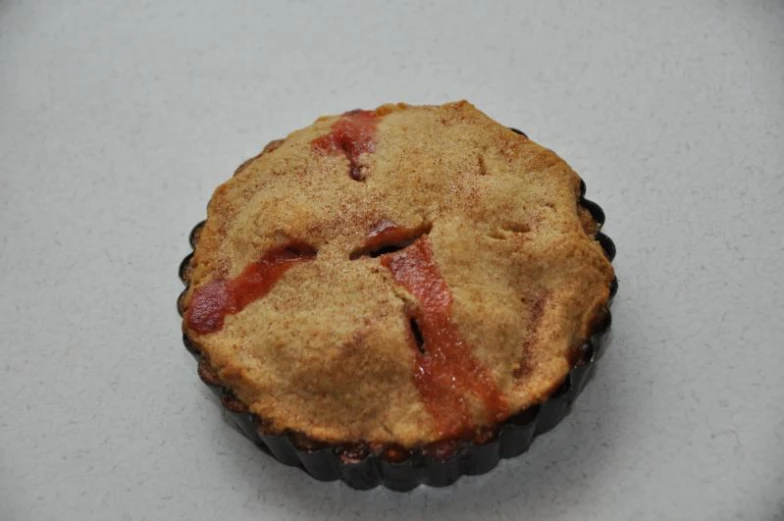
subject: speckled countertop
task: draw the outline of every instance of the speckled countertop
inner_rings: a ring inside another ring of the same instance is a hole
[[[784,519],[784,31],[782,0],[534,2],[312,2],[174,2],[0,0],[0,520],[310,519],[663,520]],[[436,103],[465,97],[499,121],[519,127],[566,158],[586,179],[590,194],[608,213],[607,233],[616,240],[621,290],[615,304],[613,341],[595,376],[563,425],[537,441],[526,455],[447,489],[419,489],[403,495],[379,489],[361,494],[336,483],[319,483],[266,457],[226,424],[181,344],[174,302],[180,288],[175,269],[187,249],[187,232],[202,216],[211,190],[265,143],[313,120],[317,115],[392,101]]]

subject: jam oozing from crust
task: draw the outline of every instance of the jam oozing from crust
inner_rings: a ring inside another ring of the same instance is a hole
[[[200,287],[195,290],[186,314],[187,325],[192,330],[202,334],[211,333],[222,329],[226,315],[237,313],[256,300],[265,296],[289,268],[298,263],[316,258],[316,251],[311,247],[303,243],[292,243],[272,250],[261,259],[247,266],[236,278],[217,280]]]
[[[375,151],[375,144],[374,137],[378,116],[374,111],[356,110],[345,113],[331,127],[331,132],[312,141],[313,148],[327,154],[343,153],[350,163],[349,176],[356,181],[361,181],[366,177],[358,163],[359,156],[364,153],[371,153]]]
[[[515,366],[512,373],[515,378],[522,378],[528,376],[535,368],[534,362],[530,358],[529,352],[533,344],[537,341],[538,331],[542,318],[547,299],[547,294],[543,293],[535,299],[531,308],[529,331],[529,335],[523,343],[522,351],[522,358]]]
[[[428,410],[434,419],[442,437],[454,437],[462,434],[476,426],[467,397],[473,394],[484,403],[488,422],[500,421],[508,410],[507,404],[489,370],[477,360],[451,320],[452,295],[435,262],[427,239],[424,235],[405,249],[381,256],[381,263],[390,270],[396,282],[409,291],[420,302],[420,308],[414,315],[423,344],[421,349],[414,349],[414,380]],[[418,334],[412,331],[412,340]]]

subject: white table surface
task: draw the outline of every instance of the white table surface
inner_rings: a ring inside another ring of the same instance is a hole
[[[784,4],[781,0],[416,2],[57,1],[0,1],[0,520],[300,520],[420,519],[765,520],[784,519]],[[181,288],[176,273],[191,225],[201,220],[212,189],[268,141],[311,122],[317,115],[394,101],[436,103],[467,98],[496,119],[522,129],[566,158],[586,179],[590,194],[608,213],[607,233],[618,243],[617,269],[621,284],[614,310],[614,339],[595,377],[560,428],[537,440],[528,454],[447,489],[355,492],[339,483],[320,483],[261,454],[222,419],[219,407],[195,375],[194,363],[182,347],[174,301]]]

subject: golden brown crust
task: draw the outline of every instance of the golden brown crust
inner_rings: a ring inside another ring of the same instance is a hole
[[[292,266],[266,296],[227,317],[221,330],[201,335],[184,324],[186,333],[198,344],[226,386],[276,431],[293,430],[326,442],[394,443],[410,447],[439,440],[438,430],[416,387],[412,372],[414,356],[407,316],[418,303],[374,257],[353,257],[374,224],[387,220],[409,229],[427,229],[434,260],[453,295],[452,320],[475,357],[488,369],[513,413],[546,399],[567,374],[572,350],[587,338],[592,319],[607,305],[613,270],[593,236],[599,228],[587,212],[578,208],[580,178],[554,153],[503,127],[465,101],[436,107],[388,105],[379,108],[372,153],[362,153],[357,160],[364,176],[362,181],[351,179],[347,157],[315,151],[312,142],[328,133],[339,117],[320,117],[312,126],[296,131],[238,169],[236,175],[215,191],[192,263],[191,285],[183,303],[187,309],[195,291],[212,281],[235,277],[270,250],[294,241],[306,242],[318,251],[317,259]],[[480,402],[467,395],[476,413],[476,428],[484,426]]]

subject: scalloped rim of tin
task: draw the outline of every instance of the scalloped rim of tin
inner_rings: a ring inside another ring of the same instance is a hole
[[[263,421],[236,398],[231,391],[202,370],[205,359],[192,341],[183,332],[183,342],[186,348],[199,362],[199,378],[215,393],[223,405],[224,413],[230,417],[242,433],[262,450],[285,465],[298,467],[319,481],[342,481],[352,488],[360,490],[372,489],[380,485],[394,491],[405,492],[422,485],[442,487],[451,485],[464,475],[481,475],[495,468],[500,460],[516,457],[529,449],[535,437],[552,429],[567,415],[571,404],[591,377],[602,353],[605,335],[610,328],[612,320],[610,307],[618,288],[617,276],[610,285],[610,297],[603,318],[596,323],[589,337],[580,349],[581,353],[562,383],[544,402],[521,411],[495,426],[491,438],[483,442],[466,440],[450,441],[450,449],[445,456],[438,454],[433,445],[412,449],[404,449],[409,455],[400,462],[384,457],[383,451],[374,451],[364,447],[356,451],[357,444],[326,444],[305,439],[295,433],[269,434],[264,432]],[[595,237],[611,262],[617,252],[613,241],[600,230],[606,220],[604,212],[598,204],[585,198],[585,183],[581,180],[579,204],[589,211],[599,227]],[[179,265],[179,277],[186,287],[177,300],[178,312],[182,315],[182,300],[188,289],[187,271],[193,256],[192,250]],[[194,251],[205,220],[195,226],[188,237],[191,247]]]

